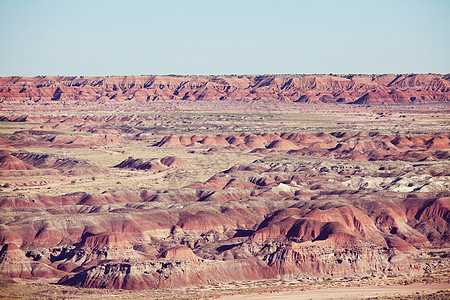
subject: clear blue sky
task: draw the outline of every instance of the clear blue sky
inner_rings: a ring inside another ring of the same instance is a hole
[[[176,0],[143,1],[85,0],[72,1],[54,0],[0,0],[0,76],[19,75],[27,76],[46,75],[86,75],[197,74],[292,74],[315,73],[450,73],[450,0],[291,0],[264,1],[234,0],[221,1],[207,0],[196,1]]]

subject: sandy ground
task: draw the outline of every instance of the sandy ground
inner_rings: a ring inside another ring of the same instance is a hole
[[[342,287],[303,291],[293,291],[276,293],[227,296],[218,298],[224,300],[238,299],[253,300],[269,299],[278,300],[291,300],[313,299],[317,300],[334,299],[362,299],[372,297],[409,295],[417,293],[430,293],[442,290],[450,289],[450,284],[434,284],[414,284],[408,285],[374,286],[352,287]]]

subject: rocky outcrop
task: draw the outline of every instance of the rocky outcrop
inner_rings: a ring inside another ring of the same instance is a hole
[[[114,191],[97,194],[77,193],[57,196],[31,195],[1,196],[0,202],[3,221],[0,225],[0,273],[11,278],[49,277],[62,284],[83,287],[135,289],[173,287],[244,280],[256,280],[273,278],[298,278],[304,276],[378,276],[421,273],[424,267],[416,254],[434,247],[448,247],[450,241],[448,177],[443,163],[439,161],[419,164],[406,162],[372,161],[367,162],[334,160],[319,162],[289,159],[284,156],[262,158],[246,165],[236,165],[205,180],[180,189],[150,191],[142,189]],[[268,145],[282,138],[294,141],[301,136],[293,134],[261,135]],[[335,136],[350,138],[347,134],[305,136],[305,140],[331,139]],[[404,137],[389,137],[392,145],[412,147]],[[177,160],[172,157],[163,159],[169,164]]]
[[[248,152],[270,154],[287,154],[299,156],[308,156],[331,157],[342,159],[360,161],[383,160],[425,161],[449,159],[450,141],[448,133],[437,133],[432,135],[416,134],[399,134],[392,136],[380,134],[379,132],[352,132],[334,132],[330,134],[318,133],[319,134],[285,133],[274,134],[239,134],[208,136],[165,136],[153,146],[168,148],[184,147],[201,148],[206,148],[210,151],[225,151]]]
[[[186,167],[187,165],[183,160],[177,157],[172,156],[169,156],[159,159],[141,160],[143,159],[135,159],[132,157],[130,157],[113,167],[120,168],[126,168],[140,170],[146,170],[159,171],[164,170],[170,167]]]
[[[0,78],[0,101],[9,102],[88,102],[99,103],[133,101],[142,102],[175,100],[184,101],[264,101],[312,103],[394,104],[399,103],[416,103],[449,101],[450,85],[447,75],[435,74],[405,74],[395,75],[271,75],[249,76],[245,75],[237,76],[130,76],[84,77],[41,76],[30,78],[17,76]]]

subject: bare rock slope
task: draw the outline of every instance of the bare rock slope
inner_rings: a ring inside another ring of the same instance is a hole
[[[270,154],[286,154],[300,156],[332,157],[341,159],[362,161],[373,160],[400,160],[411,161],[444,160],[449,158],[450,142],[448,133],[422,134],[407,134],[385,135],[378,132],[334,132],[330,134],[320,133],[315,134],[297,133],[285,133],[275,134],[249,134],[245,133],[211,136],[178,136],[172,135],[163,137],[155,146],[170,148],[186,147],[207,149],[207,151],[225,151],[246,152]]]
[[[448,104],[374,106],[362,105],[315,105],[255,103],[192,102],[130,103],[99,105],[94,95],[101,90],[107,92],[106,82],[95,84],[87,78],[85,83],[75,83],[82,78],[60,79],[60,98],[36,104],[2,103],[6,115],[1,116],[0,153],[0,277],[10,282],[43,281],[79,287],[140,289],[228,283],[251,280],[280,279],[286,282],[335,278],[344,284],[345,278],[372,278],[377,281],[401,275],[409,279],[415,274],[440,271],[450,265],[450,173],[449,169],[450,137],[448,130]],[[288,76],[241,77],[228,83],[238,86],[240,80],[259,80],[253,96],[277,101],[275,83],[283,90]],[[156,88],[153,81],[136,82],[140,77],[127,79],[112,90],[119,93]],[[373,83],[410,89],[409,85],[401,85],[402,80],[412,80],[413,76],[401,77],[365,76]],[[70,105],[67,86],[81,96],[86,92],[94,103]],[[35,91],[56,88],[44,82],[50,78],[34,78],[41,81]],[[447,91],[435,89],[433,84],[421,92],[446,95]],[[199,77],[207,82],[209,96],[213,97],[213,78]],[[184,88],[194,91],[202,87],[190,81]],[[160,81],[157,87],[173,94],[175,84],[166,89]],[[428,84],[425,78],[413,81],[415,86]],[[229,112],[230,107],[240,107],[249,111]],[[228,95],[239,95],[231,88],[222,92]],[[118,99],[109,96],[100,101],[123,101]],[[296,109],[271,113],[280,107]],[[181,80],[188,77],[166,77]]]
[[[386,75],[290,75],[232,76],[132,76],[86,77],[41,76],[30,78],[17,76],[0,78],[0,101],[9,102],[96,102],[100,103],[129,101],[146,102],[159,100],[222,101],[266,101],[312,103],[390,104],[403,103],[416,103],[449,101],[450,86],[449,75],[433,74],[390,74]]]
[[[443,166],[441,162],[431,162],[413,167],[411,162],[367,162],[332,160],[317,163],[296,159],[266,157],[245,165],[237,165],[204,181],[177,190],[126,190],[97,194],[77,193],[57,196],[33,195],[3,196],[0,201],[2,215],[0,227],[1,258],[0,269],[2,275],[14,278],[31,278],[42,277],[55,278],[61,284],[83,287],[135,289],[171,287],[234,281],[309,276],[380,276],[403,273],[413,274],[423,272],[424,265],[416,258],[419,251],[435,247],[448,247],[450,241],[448,176],[441,172],[432,177],[426,175]]]

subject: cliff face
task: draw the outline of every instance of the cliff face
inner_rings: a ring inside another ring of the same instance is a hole
[[[242,76],[132,76],[86,77],[41,76],[30,78],[17,76],[0,78],[0,101],[7,102],[47,102],[51,101],[64,102],[119,102],[130,101],[143,102],[177,100],[200,101],[266,101],[312,103],[390,104],[403,103],[441,102],[450,100],[450,75],[432,74],[391,75],[282,75]]]

